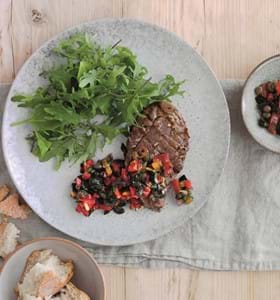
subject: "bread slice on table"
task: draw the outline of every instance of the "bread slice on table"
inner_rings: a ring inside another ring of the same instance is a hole
[[[73,283],[69,282],[58,294],[50,298],[50,300],[91,300],[89,296],[84,292],[78,289]]]
[[[39,250],[33,251],[28,258],[22,275],[19,283],[18,283],[16,291],[18,295],[18,300],[38,300],[51,299],[51,296],[57,294],[69,282],[73,275],[74,267],[73,263],[70,261],[62,262],[57,256],[53,254],[51,250],[47,249],[48,250]]]
[[[4,258],[9,254],[15,250],[18,243],[18,239],[20,231],[13,223],[9,223],[4,221],[5,222],[0,223],[0,257]]]
[[[6,198],[0,202],[0,213],[5,215],[9,217],[22,219],[26,219],[31,211],[29,207],[25,204],[20,205],[19,202],[19,196],[17,193],[13,193]]]

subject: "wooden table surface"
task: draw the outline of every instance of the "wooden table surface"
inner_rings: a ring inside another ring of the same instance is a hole
[[[48,0],[0,0],[0,83],[12,82],[19,68],[29,55],[44,42],[55,34],[70,26],[86,21],[106,17],[120,17],[137,18],[160,25],[176,33],[190,43],[206,60],[220,79],[227,78],[245,78],[253,67],[266,57],[278,53],[280,48],[280,1],[274,0]],[[107,300],[179,300],[183,299],[194,300],[247,300],[256,299],[261,300],[280,299],[280,272],[217,272],[193,271],[186,269],[175,269],[155,270],[122,268],[102,266],[106,278],[107,294]]]

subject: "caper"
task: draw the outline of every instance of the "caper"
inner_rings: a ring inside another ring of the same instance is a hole
[[[278,80],[272,80],[273,83],[276,88],[277,83],[278,85]]]
[[[261,95],[257,95],[255,98],[256,103],[258,104],[262,104],[266,102],[266,99],[260,94]]]
[[[263,108],[263,112],[269,113],[270,111],[271,113],[271,106],[267,105],[266,104]]]
[[[257,96],[262,94],[262,86],[259,86],[255,88],[255,93]]]
[[[268,127],[268,123],[264,120],[263,119],[259,119],[258,123],[260,127],[267,128]]]
[[[275,104],[274,100],[272,103],[271,101],[269,105],[271,109],[270,111],[271,113],[276,112],[277,112],[278,108],[278,104]]]
[[[263,112],[265,113],[262,113],[262,117],[265,119],[269,119],[271,117],[271,113],[267,112]]]
[[[275,92],[275,83],[273,81],[269,81],[267,84],[267,90],[272,93]]]

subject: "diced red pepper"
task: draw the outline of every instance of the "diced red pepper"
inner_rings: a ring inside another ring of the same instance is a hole
[[[107,186],[111,185],[116,181],[116,177],[114,176],[109,176],[104,179],[104,184]]]
[[[100,198],[100,196],[96,193],[95,193],[91,196],[96,199]]]
[[[138,195],[137,195],[135,187],[130,186],[129,188],[130,192],[130,198],[133,199],[137,199],[138,197]]]
[[[271,134],[275,135],[277,134],[276,129],[277,125],[279,121],[279,114],[273,113],[270,119],[269,123],[268,130]]]
[[[129,200],[131,198],[130,191],[124,191],[121,195],[121,199],[124,200]]]
[[[84,172],[82,175],[82,179],[85,180],[89,180],[91,178],[91,174],[88,172]]]
[[[191,181],[187,179],[187,180],[184,181],[184,185],[186,189],[192,189],[192,182]]]
[[[127,171],[133,173],[139,171],[142,167],[141,161],[139,160],[132,160],[129,165],[127,169],[129,170]]]
[[[174,191],[176,194],[180,192],[180,183],[178,179],[173,179],[171,183]]]
[[[89,194],[84,197],[80,199],[81,203],[83,203],[84,208],[88,211],[91,211],[94,207],[96,203],[96,197]]]
[[[119,189],[117,187],[114,189],[114,193],[117,199],[121,199],[122,197],[122,195]]]
[[[88,211],[84,208],[83,203],[79,203],[76,207],[76,211],[79,213],[81,213],[85,216],[89,216],[90,212],[91,211]]]
[[[111,165],[112,168],[115,173],[119,174],[120,172],[120,164],[118,162],[114,161],[113,161]]]
[[[280,81],[277,81],[276,88],[275,86],[276,92],[276,93],[279,97],[280,93]]]
[[[79,187],[82,185],[82,181],[81,178],[77,177],[75,180],[75,184],[78,188]]]
[[[86,167],[89,168],[93,166],[94,166],[94,161],[91,159],[90,159],[86,160],[85,164],[86,162]]]
[[[268,102],[269,101],[273,101],[274,98],[272,93],[269,93],[267,97]]]
[[[170,161],[169,154],[170,153],[162,153],[157,155],[156,156],[155,154],[154,159],[158,159],[163,163],[168,162]]]
[[[137,209],[142,207],[142,206],[141,202],[137,199],[131,199],[130,204],[130,209]]]
[[[149,196],[151,192],[151,188],[148,186],[146,186],[143,191],[143,195],[142,193],[143,197],[148,197]]]
[[[81,166],[81,173],[86,172],[87,172],[89,168],[93,167],[94,163],[95,162],[91,159],[84,161],[82,165]]]
[[[160,184],[164,181],[164,177],[159,175],[157,175],[156,178],[156,183],[159,183]]]
[[[129,180],[128,173],[127,175],[127,170],[124,168],[122,168],[121,172],[121,176],[122,180],[125,180],[123,181],[128,182]]]
[[[167,162],[165,162],[164,165],[164,174],[165,176],[169,176],[173,174],[173,166],[171,162],[169,161]]]

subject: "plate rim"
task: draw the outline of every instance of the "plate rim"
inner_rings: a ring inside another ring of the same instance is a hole
[[[133,245],[150,241],[157,239],[171,232],[190,220],[207,202],[215,187],[218,183],[224,171],[226,163],[228,158],[231,138],[231,124],[229,108],[225,95],[220,82],[212,69],[200,53],[199,53],[186,41],[175,33],[158,25],[132,18],[102,18],[80,23],[69,27],[53,36],[47,40],[31,54],[29,58],[23,63],[11,85],[7,96],[5,102],[2,120],[5,119],[8,103],[8,99],[10,99],[14,84],[18,76],[22,73],[25,66],[29,64],[35,54],[46,47],[50,43],[60,38],[63,34],[80,28],[84,26],[93,26],[99,23],[110,23],[119,22],[137,24],[148,27],[172,36],[188,47],[208,69],[215,80],[216,83],[225,107],[225,119],[228,121],[223,123],[226,127],[226,146],[224,150],[224,156],[220,173],[217,177],[213,185],[213,187],[208,197],[205,198],[196,209],[174,228],[162,230],[159,234],[152,233],[146,238],[138,238],[136,237],[134,241],[128,241],[113,243],[112,242],[106,243],[103,241],[93,241],[89,238],[82,238],[77,235],[79,234],[74,234],[68,230],[59,228],[48,221],[40,214],[37,213],[24,197],[19,184],[14,179],[10,164],[6,152],[7,150],[4,144],[4,121],[2,124],[1,134],[2,134],[2,143],[3,156],[10,176],[16,188],[23,198],[32,209],[34,213],[42,219],[47,224],[70,237],[73,237],[81,241],[87,242],[95,245],[104,246],[126,246]]]

